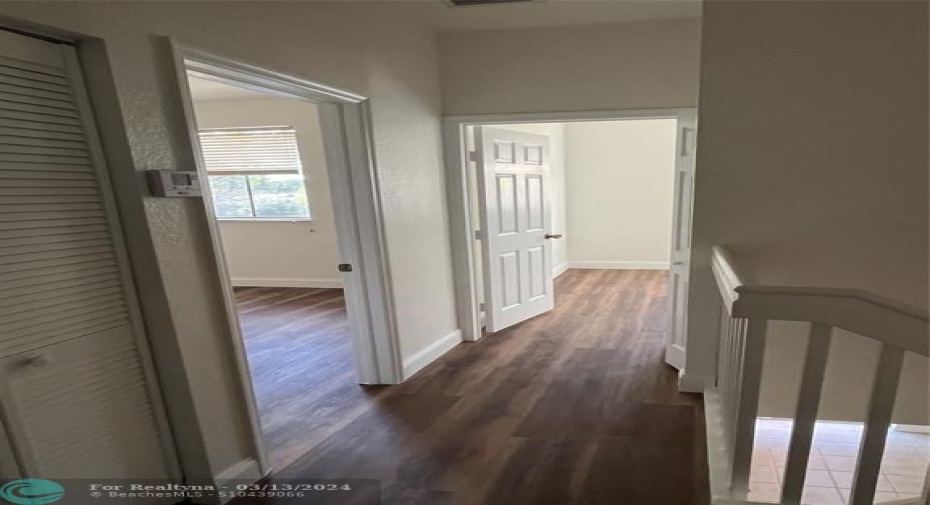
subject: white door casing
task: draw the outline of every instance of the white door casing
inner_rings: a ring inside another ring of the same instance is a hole
[[[350,271],[342,271],[353,352],[359,384],[397,384],[405,379],[401,353],[382,209],[379,173],[375,164],[369,99],[359,94],[173,42],[176,76],[188,129],[188,137],[198,172],[205,178],[206,169],[200,154],[198,130],[188,78],[188,72],[231,85],[297,100],[309,101],[317,104],[333,202],[340,258],[350,266]],[[249,413],[251,439],[262,474],[270,472],[263,447],[258,405],[238,318],[231,281],[226,266],[218,225],[207,185],[202,199],[222,290],[232,344],[244,402]]]
[[[673,231],[672,235],[670,277],[671,325],[665,355],[666,363],[680,370],[684,368],[687,337],[688,307],[688,295],[690,272],[690,265],[696,141],[696,114],[690,111],[678,117],[674,197]]]
[[[194,72],[205,78],[277,96],[317,103],[333,202],[340,257],[351,269],[343,273],[349,322],[359,384],[395,384],[404,381],[403,370],[382,207],[379,172],[375,163],[369,98],[349,91],[173,42],[175,69],[188,129],[188,136],[194,154],[199,151],[199,140],[187,72]],[[251,389],[247,362],[224,256],[207,184],[203,198],[219,273],[238,366],[246,389]],[[254,427],[257,434],[257,411],[254,400],[249,401]],[[206,170],[199,156],[195,154],[194,161],[203,178]]]
[[[488,127],[476,127],[476,153],[481,246],[486,306],[486,327],[489,332],[496,332],[552,309],[554,305],[550,232],[549,169],[549,139],[545,136]]]

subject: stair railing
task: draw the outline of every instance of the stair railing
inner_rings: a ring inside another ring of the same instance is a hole
[[[838,328],[879,341],[881,347],[848,505],[871,505],[874,499],[886,440],[906,351],[928,357],[928,311],[856,289],[819,288],[752,285],[740,274],[726,248],[716,247],[713,254],[712,267],[722,302],[717,385],[707,392],[709,449],[716,497],[720,503],[744,503],[748,495],[754,438],[769,321],[798,321],[811,323],[782,487],[780,505],[800,505],[811,450],[833,330]],[[928,503],[926,495],[917,503]]]

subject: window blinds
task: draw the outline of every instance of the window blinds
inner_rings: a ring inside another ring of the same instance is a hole
[[[296,140],[296,132],[292,126],[276,127],[232,128],[200,130],[199,136],[207,171],[211,173],[231,174],[260,172],[265,173],[299,173],[301,166]]]

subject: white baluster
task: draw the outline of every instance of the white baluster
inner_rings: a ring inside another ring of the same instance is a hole
[[[742,355],[744,350],[745,338],[746,321],[742,319],[735,319],[733,338],[731,346],[731,354],[729,360],[731,372],[731,382],[729,390],[727,393],[727,400],[729,407],[727,414],[728,431],[727,432],[728,440],[727,438],[728,447],[731,452],[731,457],[729,463],[732,471],[732,451],[734,447],[737,432],[736,427],[739,408],[739,393],[741,386],[742,376],[741,372],[742,364]]]
[[[887,345],[883,345],[873,384],[864,435],[856,469],[849,505],[871,505],[874,499],[883,453],[897,393],[905,350]]]
[[[767,327],[767,319],[753,319],[748,320],[741,368],[742,374],[739,395],[733,459],[732,487],[733,499],[745,499],[748,492],[748,487],[760,388],[760,383],[765,351]]]
[[[732,449],[732,445],[734,429],[734,421],[736,409],[733,392],[738,386],[738,378],[735,367],[736,353],[738,341],[739,323],[737,319],[729,318],[726,354],[722,357],[725,359],[726,383],[726,387],[723,391],[721,396],[723,404],[725,407],[723,414],[722,420],[724,424],[724,436],[728,451]],[[732,458],[728,456],[727,460],[728,474],[732,471]]]
[[[794,423],[784,477],[781,501],[783,505],[797,505],[801,500],[819,406],[831,339],[831,326],[819,323],[812,323],[809,335]]]

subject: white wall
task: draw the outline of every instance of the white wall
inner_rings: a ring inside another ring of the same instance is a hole
[[[565,123],[565,162],[568,228],[567,240],[569,265],[574,268],[668,268],[672,225],[676,130],[676,120],[672,119],[640,120]]]
[[[137,171],[149,169],[191,169],[192,160],[167,37],[209,51],[358,92],[371,97],[375,144],[398,323],[403,355],[409,357],[456,330],[440,142],[440,92],[435,33],[398,14],[391,2],[369,2],[363,10],[354,2],[234,2],[60,2],[26,1],[2,3],[0,15],[27,21],[53,34],[68,31],[88,41],[88,70],[96,103],[105,112],[99,119],[110,148],[109,153],[135,260],[146,262],[136,270],[155,351],[163,365],[162,382],[172,399],[171,418],[187,422],[178,433],[189,478],[229,475],[256,457],[248,436],[248,423],[236,370],[205,217],[199,200],[148,197]]]
[[[855,2],[711,1],[704,4],[700,124],[698,136],[690,338],[703,345],[689,347],[688,368],[710,370],[713,365],[715,315],[712,301],[716,298],[709,268],[710,248],[721,243],[731,248],[744,269],[760,283],[861,288],[925,308],[928,303],[928,87],[927,2]],[[865,341],[844,335],[834,343],[825,392],[824,406],[823,415],[842,419],[861,417],[876,354]],[[790,413],[798,376],[785,363],[801,361],[796,339],[789,330],[789,338],[770,338],[774,361],[765,379],[769,386],[762,409]],[[927,360],[910,360],[904,381],[897,422],[927,425]]]
[[[440,34],[440,46],[444,113],[448,115],[678,107],[694,107],[697,103],[700,27],[699,19],[676,20],[579,26],[457,32]]]
[[[220,128],[288,125],[295,128],[302,167],[305,178],[312,221],[250,221],[220,220],[220,229],[224,250],[233,284],[239,286],[337,287],[343,284],[335,267],[340,261],[326,163],[316,104],[295,100],[271,97],[267,98],[194,101],[199,128]]]

